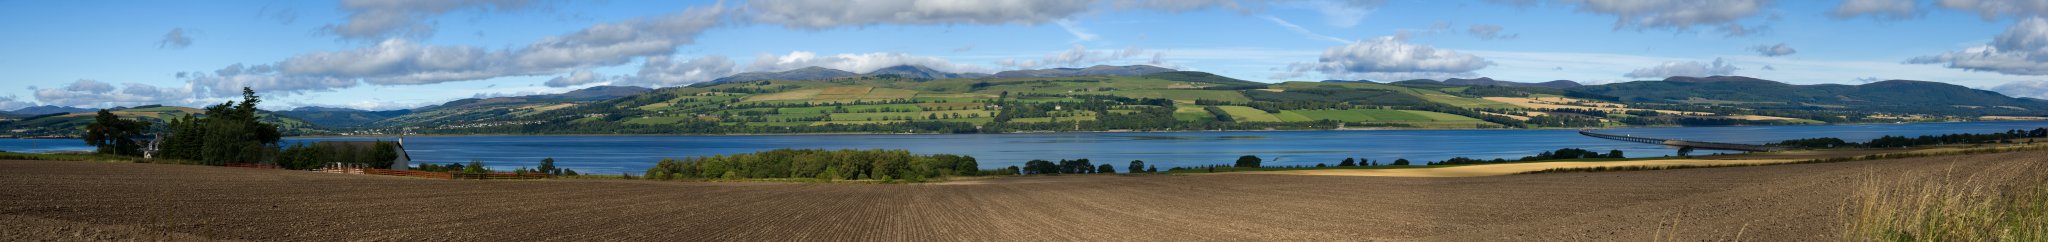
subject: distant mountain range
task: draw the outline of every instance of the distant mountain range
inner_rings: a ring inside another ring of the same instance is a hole
[[[378,123],[387,121],[400,120],[416,123],[429,123],[468,119],[491,115],[495,113],[517,113],[520,109],[533,110],[548,108],[557,105],[569,105],[614,99],[648,92],[653,90],[645,87],[615,86],[598,86],[557,94],[535,95],[508,97],[474,98],[455,100],[440,104],[411,109],[369,111],[345,108],[317,107],[303,107],[287,111],[276,112],[281,115],[297,118],[323,127],[336,128],[358,128],[388,125]]]
[[[1567,80],[1560,80],[1538,83],[1527,83],[1495,80],[1487,77],[1472,79],[1451,78],[1440,81],[1425,79],[1421,79],[1393,82],[1395,84],[1420,85],[1468,86],[1492,86],[1515,87],[1541,87],[1563,89],[1583,86],[1579,83]],[[1350,82],[1357,82],[1372,83],[1371,81],[1363,80]],[[1324,82],[1348,82],[1340,80],[1332,80]]]
[[[1143,65],[1119,66],[1098,65],[1086,68],[1061,68],[1005,71],[994,74],[976,73],[954,73],[941,71],[918,65],[901,65],[879,69],[865,74],[820,67],[809,67],[777,72],[749,72],[736,74],[692,86],[704,86],[728,83],[767,80],[826,80],[849,77],[892,75],[906,78],[925,79],[976,78],[990,77],[1001,78],[1044,77],[1105,76],[1140,76],[1150,74],[1177,71],[1172,69]]]
[[[7,114],[15,116],[33,116],[49,114],[62,113],[96,112],[98,109],[92,109],[68,107],[58,106],[47,105],[43,106],[36,106],[23,108],[4,112]]]
[[[80,135],[87,125],[92,123],[98,109],[33,107],[21,109],[41,114],[24,116],[27,119],[10,122],[0,122],[0,130],[24,130],[27,132],[12,134],[22,136],[69,135]],[[116,107],[107,109],[112,113],[121,117],[155,123],[161,123],[188,115],[200,115],[204,111],[196,108],[158,105],[145,105],[133,107]],[[278,125],[286,135],[296,135],[322,132],[316,125],[295,118],[279,115],[275,112],[259,111],[259,121]]]
[[[814,66],[791,70],[778,72],[749,72],[736,74],[729,76],[715,79],[708,82],[697,84],[698,85],[709,85],[725,83],[754,81],[767,80],[824,80],[861,75],[856,73],[833,69]]]
[[[1673,77],[1658,81],[1641,81],[1569,88],[1568,90],[1612,97],[1618,101],[1631,102],[1694,103],[1750,103],[1758,105],[1829,106],[1843,106],[1866,110],[1908,113],[1978,109],[1987,114],[2043,113],[2048,110],[2048,103],[2038,99],[2014,98],[1996,92],[1976,89],[1946,83],[1908,80],[1890,80],[1857,85],[1830,84],[1796,85],[1741,76],[1712,76],[1708,77]]]
[[[1016,70],[999,72],[991,76],[997,78],[1047,77],[1101,76],[1140,76],[1157,73],[1172,72],[1177,70],[1146,65],[1116,66],[1098,65],[1085,68],[1060,68],[1029,70]]]

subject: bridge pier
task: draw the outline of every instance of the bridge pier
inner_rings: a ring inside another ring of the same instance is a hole
[[[1583,135],[1591,137],[1629,142],[1663,145],[1681,147],[1690,147],[1696,149],[1727,150],[1761,152],[1781,150],[1782,148],[1770,146],[1696,141],[1643,137],[1638,137],[1622,135],[1617,135],[1592,132],[1592,129],[1582,129],[1577,132]]]

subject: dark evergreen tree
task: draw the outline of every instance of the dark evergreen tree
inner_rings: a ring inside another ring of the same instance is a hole
[[[1144,170],[1145,166],[1144,162],[1141,160],[1134,160],[1130,162],[1127,171],[1131,173],[1136,173],[1140,172]]]
[[[1236,167],[1249,168],[1256,168],[1261,167],[1262,159],[1258,157],[1251,155],[1245,155],[1238,158],[1234,166]]]
[[[199,154],[202,162],[210,164],[243,163],[252,163],[266,161],[267,150],[276,150],[275,144],[283,137],[277,126],[259,121],[256,106],[260,101],[260,97],[255,95],[253,90],[245,87],[243,91],[243,100],[238,103],[232,101],[206,108],[204,117],[199,119],[203,130],[195,134],[172,134],[173,136],[188,135],[196,135],[202,137]]]
[[[555,160],[550,157],[542,159],[537,169],[539,171],[551,175],[560,176],[564,173],[555,166]]]
[[[87,144],[96,147],[96,153],[103,154],[126,156],[141,156],[141,143],[135,140],[148,126],[147,122],[124,120],[105,109],[101,109],[95,117],[94,122],[86,126],[86,133],[83,139]]]

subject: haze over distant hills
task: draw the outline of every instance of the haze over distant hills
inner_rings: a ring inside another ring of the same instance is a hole
[[[1086,68],[1062,68],[1002,71],[994,74],[976,73],[955,73],[940,71],[923,66],[911,65],[900,65],[880,69],[866,73],[857,73],[815,66],[777,72],[751,72],[741,73],[698,84],[699,86],[738,82],[769,80],[824,80],[847,77],[864,76],[895,75],[907,78],[934,79],[995,77],[1000,78],[1036,77],[1108,76],[1139,76],[1149,74],[1176,71],[1172,69],[1143,65],[1119,66],[1098,65]]]
[[[1902,108],[1906,107],[1957,108],[1953,106],[1971,106],[2019,108],[2032,111],[2048,111],[2048,106],[2039,100],[2010,97],[1996,92],[1937,82],[1902,80],[1893,80],[1854,85],[1832,84],[1796,85],[1741,76],[1712,76],[1708,77],[1673,77],[1658,81],[1638,81],[1579,87],[1572,90],[1614,97],[1622,101],[1637,102],[1685,102],[1694,103],[1706,101],[1769,103],[1788,105],[1840,105]]]
[[[88,112],[95,111],[95,109],[91,109],[68,107],[60,106],[47,105],[43,106],[36,106],[7,111],[4,113],[20,116],[30,116],[59,113],[67,113]]]
[[[1018,70],[998,72],[992,77],[1001,78],[1038,77],[1062,77],[1085,76],[1140,76],[1150,74],[1175,71],[1177,70],[1146,65],[1117,66],[1098,65],[1085,68],[1060,68],[1029,70]]]

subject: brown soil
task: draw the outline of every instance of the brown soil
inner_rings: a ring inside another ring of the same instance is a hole
[[[1466,177],[1506,175],[1556,169],[1608,167],[1665,167],[1761,165],[1797,162],[1802,160],[1776,159],[1742,159],[1720,160],[1692,159],[1660,159],[1652,160],[1578,162],[1565,161],[1469,165],[1432,168],[1386,169],[1318,169],[1242,172],[1252,174],[1316,175],[1333,176],[1376,176],[1399,177]],[[1230,173],[1204,173],[1208,174],[1232,174]]]
[[[987,179],[964,183],[894,185],[679,182],[601,180],[456,181],[220,167],[56,161],[0,161],[0,236],[14,240],[181,240],[197,238],[263,240],[497,240],[1054,241],[1078,240],[1143,241],[1350,241],[1354,240],[1449,241],[1716,240],[1837,241],[1848,215],[1843,208],[1861,182],[1874,175],[1889,179],[1923,179],[1934,174],[1979,175],[1992,181],[2044,174],[2048,151],[1858,162],[1624,172],[1574,173],[1447,178],[1314,176],[1240,174],[1191,176],[1081,176]]]

